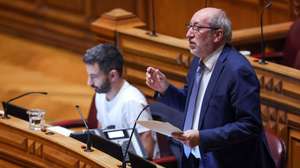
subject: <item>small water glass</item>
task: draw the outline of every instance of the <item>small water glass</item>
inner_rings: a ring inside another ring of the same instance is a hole
[[[32,110],[28,110],[27,113],[29,117],[29,129],[32,130],[40,130],[44,128],[45,121],[44,117],[45,115],[45,111],[40,109],[30,109]]]

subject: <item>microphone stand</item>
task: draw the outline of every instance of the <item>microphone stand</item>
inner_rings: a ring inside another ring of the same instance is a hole
[[[87,143],[86,149],[83,150],[86,152],[91,152],[94,150],[92,149],[91,148],[91,144],[92,146],[91,139],[91,134],[88,126],[84,118],[80,109],[79,105],[77,105],[75,106],[77,110],[80,115],[80,117],[84,124],[87,130],[85,131],[87,135],[87,140],[86,145]]]
[[[45,92],[28,92],[23,94],[10,99],[4,103],[4,114],[2,118],[3,119],[9,119],[8,114],[7,107],[9,103],[15,100],[25,96],[27,95],[34,94],[41,94],[46,95],[49,93]]]
[[[156,29],[156,22],[155,11],[154,0],[151,0],[151,4],[152,16],[152,30],[149,32],[147,32],[148,35],[156,37],[157,36]]]
[[[150,106],[149,104],[147,105],[145,105],[142,110],[141,110],[134,123],[131,134],[130,135],[130,139],[129,137],[128,143],[126,147],[126,149],[123,157],[122,164],[121,168],[126,168],[126,158],[130,144],[134,133],[136,127],[137,121],[143,112],[144,111]]]
[[[263,20],[264,10],[270,7],[271,7],[272,3],[272,1],[269,1],[264,7],[262,10],[260,17],[260,21],[261,35],[261,57],[258,62],[260,64],[267,64],[266,60],[265,59],[265,44],[263,30]]]

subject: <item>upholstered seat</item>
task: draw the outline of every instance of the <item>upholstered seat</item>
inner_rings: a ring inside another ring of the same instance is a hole
[[[265,133],[266,137],[269,147],[271,153],[271,157],[272,157],[275,163],[276,167],[277,168],[284,168],[286,165],[286,147],[284,141],[280,138],[278,137],[270,131],[266,130],[265,129]]]

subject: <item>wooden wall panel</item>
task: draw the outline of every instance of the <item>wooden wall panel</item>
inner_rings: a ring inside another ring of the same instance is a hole
[[[168,35],[177,37],[184,38],[186,33],[185,24],[189,22],[194,12],[203,7],[203,2],[200,0],[191,0],[187,1],[177,0],[166,0],[160,1],[158,0],[154,0],[155,12],[156,24],[157,32]]]
[[[0,20],[1,30],[30,38],[39,40],[57,45],[77,51],[81,51],[95,43],[95,41],[89,29],[90,18],[86,14],[86,6],[90,5],[90,0],[75,1],[69,5],[71,1],[37,1],[39,0],[31,1],[18,1],[16,0],[10,1],[0,0]]]
[[[234,1],[227,0],[223,1],[211,1],[211,6],[218,7],[224,9],[232,20],[233,28],[234,30],[240,29],[259,26],[260,24],[260,16],[262,8],[264,5],[263,1],[264,2],[266,0],[236,0]],[[267,25],[284,22],[291,20],[289,9],[290,0],[274,0],[272,1],[272,5],[269,9],[265,9],[264,20],[264,24]]]
[[[193,13],[204,6],[204,0],[188,0],[190,1],[177,0],[87,0],[0,0],[0,31],[8,32],[57,45],[77,51],[81,52],[97,43],[90,29],[90,23],[103,14],[117,8],[122,8],[138,16],[142,21],[146,23],[145,28],[149,30],[155,25],[156,31],[160,33],[180,38],[184,38],[186,33],[185,25],[190,19]],[[232,20],[234,30],[259,26],[259,16],[263,0],[227,0],[217,1],[209,0],[208,6],[217,7],[224,9]],[[299,10],[299,0],[274,0],[272,7],[265,12],[264,22],[266,25],[271,24],[285,22],[293,19],[298,16]],[[153,23],[152,10],[152,4],[154,4],[154,8],[155,24]],[[103,36],[102,41],[109,41],[110,39],[105,40]]]
[[[93,45],[97,43],[95,38],[90,30],[90,23],[100,16],[102,14],[116,8],[123,8],[134,13],[139,12],[137,13],[147,19],[146,14],[142,12],[144,8],[143,0],[142,0],[137,3],[138,0],[81,0],[21,0],[0,0],[0,30],[22,36],[47,42],[56,45],[71,49],[75,51],[82,52]]]
[[[259,0],[237,0],[231,1],[233,0],[218,1],[214,1],[210,0],[210,6],[219,8],[224,9],[232,21],[232,27],[234,30],[252,27],[255,27],[259,25],[259,7],[260,5]]]
[[[184,28],[185,23],[189,22],[190,19],[194,12],[203,7],[204,7],[204,0],[191,0],[187,1],[177,0],[166,0],[162,1],[154,0],[155,4],[155,14],[157,25],[157,32],[164,34],[181,38],[184,38],[186,32]],[[208,6],[220,8],[224,9],[232,21],[233,30],[237,30],[245,28],[255,27],[260,24],[260,15],[261,9],[263,5],[263,0],[224,0],[220,1],[212,0],[208,0]],[[293,0],[274,0],[271,8],[266,10],[264,18],[264,24],[266,25],[285,22],[293,19],[294,12],[290,12],[292,8],[295,8],[290,4],[294,4]],[[147,23],[151,24],[151,20]]]
[[[284,22],[290,20],[292,20],[293,17],[290,9],[292,1],[290,0],[272,0],[272,4],[271,8],[266,11],[266,15],[265,20],[266,20],[266,24],[271,24]]]
[[[292,129],[290,130],[289,145],[289,157],[288,168],[299,168],[300,166],[300,162],[299,158],[300,154],[300,135],[299,130]]]
[[[57,9],[70,11],[76,13],[84,13],[84,7],[85,3],[83,2],[86,0],[58,0],[60,1],[54,0],[46,0],[44,1],[43,2],[44,6],[46,6],[50,8],[57,8]]]

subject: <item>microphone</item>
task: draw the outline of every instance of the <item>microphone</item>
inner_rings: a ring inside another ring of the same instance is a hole
[[[265,44],[263,30],[263,20],[264,10],[272,6],[272,1],[270,0],[264,7],[261,12],[260,19],[261,36],[261,57],[259,61],[258,60],[259,64],[267,64],[265,58]]]
[[[8,116],[7,105],[11,102],[22,97],[32,94],[41,94],[46,95],[49,93],[45,92],[27,92],[23,94],[10,99],[8,101],[4,102],[3,106],[4,104],[4,114],[3,118],[9,118]]]
[[[91,144],[92,146],[91,142],[90,135],[91,137],[89,128],[86,122],[80,109],[79,105],[74,106],[76,107],[76,109],[80,115],[80,119],[82,120],[84,124],[86,129],[87,129],[86,134],[87,132],[87,139],[86,143],[87,145],[86,149],[83,150],[86,152],[91,152],[94,150],[92,149],[91,148]]]
[[[130,137],[128,141],[128,143],[126,147],[126,149],[124,153],[124,156],[122,162],[122,166],[120,167],[125,168],[126,168],[126,155],[127,157],[129,147],[132,140],[133,135],[136,127],[137,122],[142,113],[148,108],[150,107],[150,104],[144,105],[144,103],[140,103],[144,106],[143,108],[139,113],[139,114],[136,119],[133,126],[132,131],[130,135]]]

